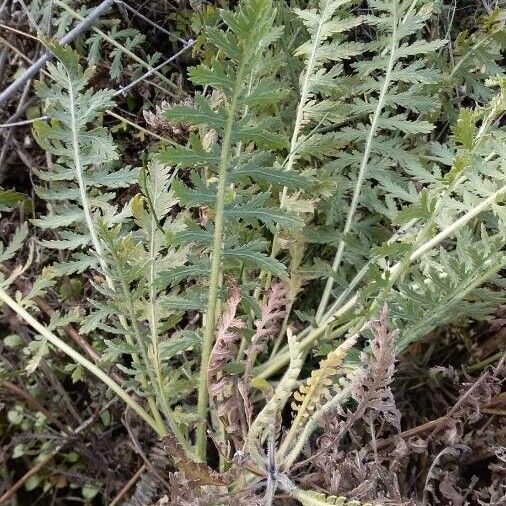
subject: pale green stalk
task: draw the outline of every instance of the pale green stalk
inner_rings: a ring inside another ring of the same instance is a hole
[[[206,460],[206,445],[207,439],[206,435],[207,425],[208,391],[207,378],[208,364],[213,344],[217,313],[218,295],[222,266],[222,254],[224,227],[224,212],[226,179],[230,156],[233,125],[244,72],[244,62],[238,70],[224,128],[224,132],[219,167],[213,242],[211,260],[208,296],[208,304],[206,313],[199,378],[197,413],[199,418],[197,428],[196,452],[199,459]]]
[[[318,323],[326,310],[334,282],[334,277],[341,263],[346,243],[344,239],[351,230],[358,205],[362,186],[364,182],[374,139],[378,128],[379,121],[384,105],[387,93],[390,85],[391,75],[396,59],[395,54],[398,46],[397,27],[397,9],[394,5],[393,12],[393,27],[389,59],[384,80],[376,106],[367,138],[352,199],[342,234],[343,238],[339,242],[337,251],[332,264],[332,274],[328,279],[320,302],[316,314],[316,320]]]
[[[317,30],[314,36],[314,41],[310,55],[306,67],[303,83],[301,89],[293,131],[291,139],[289,153],[285,168],[288,171],[292,170],[296,155],[299,139],[299,135],[302,127],[304,116],[304,112],[310,91],[310,79],[313,74],[316,61],[317,50],[321,43],[321,33],[324,22],[326,18],[325,12],[329,2],[327,1],[323,9],[318,26]],[[282,195],[280,201],[280,207],[283,208],[287,193],[287,187],[285,186],[282,191]]]
[[[299,100],[290,145],[288,156],[285,165],[285,170],[289,171],[293,169],[299,142],[299,137],[303,124],[305,106],[309,96],[310,90],[310,79],[313,74],[316,61],[317,50],[321,43],[321,34],[324,21],[327,17],[325,13],[328,7],[329,1],[327,0],[320,16],[319,24],[313,39],[314,41],[309,58],[305,67],[304,79],[301,88]],[[276,230],[273,239],[271,253],[271,257],[275,257],[278,253],[279,249],[279,230]],[[280,208],[284,209],[288,189],[285,185],[282,190],[280,201]],[[258,278],[262,280],[267,274],[266,289],[270,286],[271,274],[263,270]],[[255,291],[255,298],[258,298],[261,289],[257,288]]]
[[[310,55],[306,67],[303,83],[301,89],[294,127],[291,139],[289,154],[285,170],[292,170],[296,154],[300,131],[302,127],[305,106],[310,92],[310,79],[313,73],[316,62],[316,58],[317,50],[321,42],[321,33],[326,15],[322,14],[326,11],[329,2],[327,1],[323,9],[318,26],[317,30],[314,36],[314,41]],[[286,198],[287,189],[285,186],[282,193],[281,206],[283,207],[284,198]]]
[[[191,455],[192,451],[183,434],[179,429],[178,425],[168,401],[164,385],[162,371],[159,354],[159,340],[158,327],[159,321],[156,298],[157,294],[155,280],[156,256],[155,247],[156,249],[157,218],[154,212],[154,207],[155,203],[151,203],[150,208],[150,218],[149,257],[150,261],[148,281],[149,285],[149,323],[151,335],[151,342],[153,358],[153,365],[154,373],[158,387],[157,392],[159,397],[163,412],[172,430],[180,443],[187,452]]]
[[[99,260],[100,265],[105,277],[106,283],[111,290],[115,291],[114,285],[111,279],[107,274],[107,265],[104,258],[103,249],[96,231],[88,199],[86,184],[84,177],[84,168],[82,162],[80,153],[79,134],[75,109],[75,94],[72,79],[69,74],[68,79],[71,125],[74,167],[78,182],[80,198],[86,223],[90,236],[91,241]],[[148,403],[153,414],[159,425],[163,425],[156,403],[152,397],[148,395]],[[120,316],[120,321],[126,331],[127,325],[124,317]],[[125,338],[130,345],[134,344],[131,337],[126,334]],[[139,364],[139,357],[135,354],[132,356],[134,363]],[[147,383],[145,379],[141,379],[144,389],[147,390]],[[145,367],[149,367],[148,362]]]
[[[156,420],[151,416],[131,397],[106,373],[68,345],[62,340],[40,323],[6,293],[4,289],[0,287],[0,300],[6,304],[30,325],[36,331],[55,347],[63,352],[94,375],[107,386],[157,432],[161,436],[166,433],[162,426],[160,427]]]
[[[84,170],[81,159],[80,152],[80,146],[78,134],[78,130],[75,111],[75,98],[72,79],[69,74],[68,79],[70,107],[73,154],[75,170],[78,182],[81,204],[83,208],[85,219],[90,236],[91,241],[98,257],[100,265],[110,288],[112,288],[112,282],[105,272],[107,272],[106,265],[103,255],[103,251],[94,226],[91,210],[88,200],[84,178]]]
[[[419,259],[446,239],[455,233],[464,226],[471,220],[500,200],[505,197],[506,193],[506,184],[462,216],[452,224],[447,227],[424,244],[418,247],[409,257],[409,262],[411,263]],[[301,342],[301,346],[303,350],[307,349],[327,329],[328,325],[354,308],[359,299],[357,291],[344,305],[339,308],[332,314],[326,313],[320,324],[315,329],[311,330],[305,338]],[[264,379],[269,377],[280,369],[288,364],[289,360],[289,356],[285,349],[280,354],[257,369],[257,376]],[[399,262],[392,267],[389,271],[391,276],[396,276],[400,273],[403,262]]]

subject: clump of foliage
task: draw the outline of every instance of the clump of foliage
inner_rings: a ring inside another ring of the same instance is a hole
[[[78,364],[74,377],[90,373],[100,380],[160,436],[179,471],[171,476],[172,494],[167,504],[225,504],[239,498],[271,505],[279,492],[308,505],[363,504],[356,497],[382,501],[406,499],[387,485],[363,492],[333,483],[306,480],[297,472],[311,459],[324,474],[339,462],[339,444],[365,419],[371,430],[401,432],[401,416],[390,389],[396,356],[435,329],[454,321],[487,319],[504,300],[500,272],[505,266],[505,209],[504,132],[500,124],[506,108],[506,83],[499,64],[505,15],[498,10],[488,15],[481,32],[460,34],[455,41],[434,38],[430,29],[441,3],[424,0],[321,0],[293,10],[270,0],[248,0],[233,10],[221,9],[202,30],[206,49],[202,63],[188,69],[192,97],[166,103],[157,112],[168,131],[179,132],[168,144],[154,147],[142,167],[123,166],[111,132],[104,126],[103,113],[113,106],[113,91],[91,87],[92,68],[83,69],[77,53],[50,40],[44,41],[58,62],[48,64],[49,78],[35,87],[50,119],[36,121],[33,132],[39,145],[55,159],[50,168],[35,170],[37,196],[47,209],[27,224],[22,224],[0,254],[7,268],[0,281],[0,299],[36,332],[38,358],[59,349]],[[35,299],[70,275],[87,279],[86,294],[78,308],[63,307],[48,324],[35,316]],[[28,294],[15,291],[16,283],[31,263],[13,267],[14,257],[24,244],[30,227],[38,231],[37,252],[46,264]],[[80,335],[94,344],[95,351],[87,357],[62,340],[61,329],[70,323],[78,324]],[[155,501],[156,488],[145,481],[138,501]],[[356,450],[361,472],[371,467],[367,451]],[[339,466],[351,464],[351,452]]]

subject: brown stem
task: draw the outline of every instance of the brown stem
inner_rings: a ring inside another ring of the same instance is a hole
[[[28,406],[35,410],[40,412],[54,425],[63,432],[68,435],[72,435],[72,431],[64,425],[50,412],[35,399],[29,392],[14,384],[8,381],[0,381],[0,387],[11,392],[11,393],[24,400]]]
[[[32,468],[7,490],[0,498],[0,505],[6,504],[9,499],[15,494],[17,490],[23,486],[29,478],[37,473],[41,469],[53,458],[57,450],[59,451],[61,447],[60,446],[47,457]]]
[[[146,464],[143,464],[127,483],[124,485],[108,506],[115,506],[119,504],[128,492],[137,481],[146,469]]]
[[[23,486],[30,477],[36,474],[41,469],[50,462],[55,455],[60,452],[67,442],[65,442],[55,447],[45,459],[37,464],[26,473],[0,497],[0,505],[6,504],[9,499]],[[119,399],[116,397],[109,401],[106,405],[91,416],[78,426],[75,430],[71,431],[71,435],[75,436],[83,431],[93,423],[96,421],[101,412],[108,408]]]

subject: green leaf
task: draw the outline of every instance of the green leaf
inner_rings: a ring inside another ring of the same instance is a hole
[[[45,240],[41,241],[41,244],[46,247],[51,249],[62,250],[74,250],[88,245],[90,241],[90,236],[72,232],[69,231],[61,233],[62,239],[58,240]]]
[[[180,311],[201,310],[205,305],[205,299],[201,293],[196,293],[188,290],[181,295],[168,296],[162,297],[160,303],[163,308],[170,311]]]
[[[164,111],[163,115],[169,120],[188,123],[198,125],[206,125],[222,132],[224,126],[225,120],[222,114],[214,112],[209,103],[202,95],[197,94],[194,96],[195,102],[195,106],[175,105],[168,108]]]
[[[22,443],[15,445],[13,452],[12,453],[12,458],[15,459],[16,459],[24,455],[26,450],[25,445]]]
[[[428,42],[423,40],[419,40],[409,44],[402,44],[396,51],[394,56],[398,59],[403,58],[420,54],[424,54],[436,51],[442,47],[447,44],[448,41],[444,40],[436,40]]]
[[[43,229],[55,229],[68,226],[84,220],[84,218],[82,210],[75,208],[71,208],[73,209],[66,210],[61,214],[51,214],[43,216],[39,218],[31,219],[31,223],[36,226]]]
[[[246,93],[240,96],[239,104],[250,106],[265,106],[273,104],[279,104],[282,100],[286,98],[288,94],[288,90],[279,87],[279,84],[265,80],[259,83]]]
[[[267,226],[270,230],[274,231],[277,225],[290,229],[301,229],[304,223],[300,218],[293,214],[285,211],[278,207],[263,207],[268,198],[268,194],[260,193],[253,197],[249,202],[243,203],[238,203],[226,208],[224,213],[227,218],[231,218],[240,219],[248,223],[260,222]]]
[[[243,180],[247,178],[255,182],[265,183],[270,185],[281,186],[285,186],[290,189],[306,189],[311,186],[312,180],[308,177],[295,171],[287,171],[277,167],[269,166],[256,166],[253,161],[246,164],[237,165],[233,166],[230,172],[229,177],[231,181],[236,181]]]
[[[179,180],[175,180],[172,185],[176,196],[182,204],[189,207],[210,206],[214,205],[216,198],[216,192],[215,185],[211,185],[207,186],[201,178],[196,172],[193,172],[190,177],[193,185],[193,189],[183,183]]]
[[[5,190],[0,187],[0,212],[9,211],[13,209],[18,203],[24,201],[25,197],[23,194],[16,191],[10,190]]]
[[[209,273],[210,265],[208,258],[207,260],[198,260],[193,263],[173,268],[167,271],[161,272],[157,280],[157,284],[161,287],[165,287],[169,285],[175,285],[186,279],[206,276]]]
[[[234,260],[245,263],[270,272],[276,276],[282,278],[286,278],[286,266],[277,260],[267,255],[261,251],[265,247],[265,243],[255,241],[229,249],[224,249],[223,254],[224,259]]]
[[[225,373],[232,374],[241,374],[245,371],[245,367],[244,363],[234,362],[229,362],[224,365],[222,369]]]
[[[256,120],[254,125],[247,125],[240,121],[236,126],[233,131],[232,137],[235,142],[239,141],[246,142],[255,142],[259,147],[282,148],[287,147],[287,139],[281,134],[275,132],[274,129],[277,122],[275,118],[265,118],[261,120]]]
[[[378,124],[380,128],[391,130],[398,130],[407,134],[423,134],[430,133],[434,129],[434,125],[424,120],[411,121],[406,119],[404,115],[400,114],[392,117],[383,117],[379,119]]]
[[[24,486],[27,491],[31,491],[35,489],[40,485],[41,481],[41,477],[37,474],[30,476],[31,477],[25,482]]]
[[[85,500],[90,501],[99,493],[100,489],[95,485],[91,483],[87,483],[82,487],[81,491],[82,495]]]
[[[187,148],[180,146],[171,146],[165,148],[158,153],[157,157],[160,162],[169,165],[179,165],[184,167],[205,166],[209,165],[216,166],[219,162],[219,155],[212,152],[208,152],[200,148],[195,147],[191,148]]]
[[[88,172],[86,180],[87,185],[97,187],[106,187],[110,189],[128,188],[137,182],[138,176],[138,169],[130,166],[127,166],[117,170],[104,170],[106,169],[95,170],[92,172]]]
[[[7,412],[7,419],[11,424],[16,425],[20,425],[23,420],[24,417],[22,409],[15,407],[17,408],[11,409]]]
[[[159,356],[162,361],[166,361],[179,354],[185,351],[193,350],[196,348],[200,347],[202,341],[202,337],[198,332],[190,331],[180,331],[171,337],[169,340],[163,341],[159,344]]]
[[[226,94],[231,94],[234,84],[235,78],[230,72],[226,73],[219,63],[215,59],[212,68],[202,64],[197,67],[191,67],[188,71],[189,77],[192,83],[196,85],[209,86],[220,89]]]
[[[105,339],[104,342],[106,344],[107,348],[111,350],[115,354],[122,354],[131,355],[135,354],[139,352],[138,348],[129,344],[122,339],[113,340]]]
[[[26,223],[22,223],[16,230],[9,243],[5,248],[0,242],[0,263],[12,259],[16,253],[20,250],[27,236],[28,232],[28,228]]]
[[[471,109],[461,109],[458,116],[457,123],[453,130],[455,141],[461,145],[465,149],[471,150],[474,144],[476,115]]]
[[[18,348],[22,346],[23,345],[23,341],[19,335],[15,334],[11,334],[3,338],[3,342],[5,346],[12,348]]]
[[[216,28],[214,27],[206,27],[205,31],[205,35],[207,39],[210,43],[215,45],[226,57],[236,62],[240,59],[240,53],[238,50],[236,42],[232,34]]]

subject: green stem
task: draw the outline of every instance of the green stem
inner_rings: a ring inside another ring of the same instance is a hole
[[[80,199],[91,242],[96,253],[108,287],[113,291],[115,291],[114,283],[108,275],[107,263],[104,258],[103,249],[97,234],[88,198],[86,183],[84,175],[84,167],[81,158],[80,153],[79,132],[75,110],[75,95],[72,78],[68,74],[68,87],[70,106],[71,127],[73,151],[73,160],[79,189]],[[151,397],[148,397],[148,403],[155,419],[159,427],[162,428],[163,424],[155,402]],[[120,321],[126,330],[126,321],[120,315]],[[126,339],[129,344],[133,344],[131,338],[127,334]],[[134,363],[138,364],[139,360],[137,356],[133,356]],[[148,383],[141,379],[145,391]]]
[[[121,261],[117,256],[113,248],[111,248],[111,255],[117,266],[124,298],[127,304],[128,315],[130,319],[133,332],[137,345],[140,349],[143,362],[146,369],[149,380],[158,398],[162,400],[162,394],[159,390],[159,386],[156,375],[153,372],[153,367],[142,335],[141,334],[137,321],[134,304],[132,299],[130,290],[121,267]],[[188,451],[190,448],[173,417],[171,411],[167,417],[172,432],[182,446]],[[156,402],[152,401],[151,407],[155,417],[160,418],[158,409]],[[148,394],[147,388],[145,393]]]
[[[433,238],[420,246],[409,256],[409,262],[411,263],[419,259],[446,239],[452,235],[474,218],[505,196],[506,192],[506,184],[462,216],[452,224],[433,237]],[[334,322],[349,311],[354,308],[359,299],[357,291],[345,304],[340,307],[332,314],[326,313],[324,317],[318,326],[310,331],[307,335],[301,342],[301,348],[304,350],[311,346],[318,337],[327,329],[329,324]],[[260,367],[255,370],[255,372],[259,378],[267,378],[274,374],[289,363],[289,357],[287,351],[283,349],[280,354]],[[401,272],[404,261],[395,264],[390,270],[389,274],[396,277]]]
[[[293,169],[299,142],[299,137],[303,124],[305,106],[310,92],[310,79],[313,73],[316,61],[317,50],[321,42],[321,34],[324,22],[327,17],[325,13],[328,7],[329,0],[321,10],[320,19],[313,41],[311,52],[306,64],[304,76],[300,91],[300,96],[297,108],[295,120],[291,138],[289,151],[284,170],[289,171]],[[279,230],[276,230],[273,239],[270,257],[275,258],[279,251]],[[262,270],[259,276],[260,281],[267,277],[265,284],[265,289],[269,288],[272,276],[269,272]],[[284,186],[281,193],[280,202],[280,208],[284,208],[288,190],[287,186]],[[255,289],[255,298],[258,298],[260,294],[260,288]]]
[[[30,325],[36,331],[50,342],[54,346],[66,354],[77,363],[81,365],[95,376],[107,386],[157,432],[161,437],[166,433],[152,417],[107,374],[90,361],[80,354],[40,323],[6,293],[4,289],[0,288],[0,300],[6,304]]]
[[[238,70],[224,128],[222,147],[219,165],[218,184],[217,192],[213,242],[211,260],[211,268],[209,281],[208,300],[205,322],[199,379],[197,411],[199,419],[197,429],[196,450],[198,459],[205,460],[206,456],[206,445],[207,439],[206,435],[207,423],[208,393],[207,376],[208,364],[214,340],[219,286],[220,284],[224,227],[225,192],[227,171],[229,163],[232,140],[232,132],[237,104],[243,79],[244,65],[243,63]]]
[[[322,317],[327,307],[333,286],[334,282],[334,278],[341,263],[346,243],[344,238],[350,233],[352,227],[355,214],[357,209],[363,183],[364,183],[373,143],[378,127],[380,118],[390,84],[392,70],[396,61],[396,52],[398,43],[397,30],[397,9],[395,5],[393,7],[393,27],[390,51],[390,55],[386,71],[385,77],[371,123],[367,138],[351,203],[347,216],[341,239],[332,265],[332,274],[327,280],[323,294],[316,313],[316,321],[318,322]]]
[[[495,354],[483,360],[470,365],[464,368],[465,373],[472,372],[477,370],[481,370],[487,366],[491,364],[492,364],[500,359],[504,356],[504,351],[500,351]]]
[[[112,288],[112,282],[107,275],[106,263],[103,256],[103,251],[96,232],[87,195],[86,185],[84,177],[84,169],[81,158],[80,153],[79,133],[77,123],[75,104],[75,95],[72,78],[69,73],[68,78],[68,92],[70,103],[71,126],[72,138],[74,166],[78,182],[81,203],[86,223],[90,236],[91,241],[99,260],[100,265],[105,276],[108,286]]]
[[[481,39],[461,58],[448,77],[448,81],[449,80],[453,79],[455,75],[460,69],[464,62],[476,51],[483,45],[496,35],[504,30],[504,26],[500,26],[500,27],[496,29]]]
[[[151,342],[153,358],[153,365],[154,373],[158,387],[157,390],[163,412],[174,434],[187,453],[191,455],[192,451],[183,434],[180,430],[168,401],[164,385],[162,370],[159,354],[159,335],[158,330],[159,318],[156,298],[157,294],[155,280],[156,256],[156,234],[160,225],[155,212],[155,208],[156,202],[152,201],[145,183],[146,192],[149,203],[151,219],[150,227],[149,250],[150,265],[149,268],[149,324],[151,335]],[[155,195],[159,193],[154,191]]]

